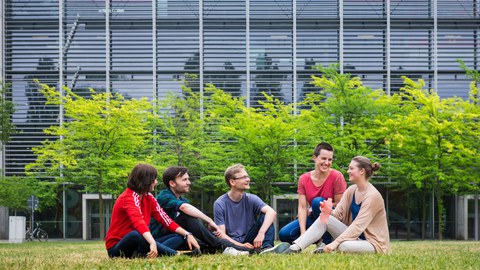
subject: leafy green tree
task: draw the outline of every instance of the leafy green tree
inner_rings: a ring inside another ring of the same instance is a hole
[[[185,166],[189,168],[189,174],[195,178],[200,176],[202,171],[202,149],[204,146],[203,121],[200,114],[200,98],[198,92],[194,92],[186,86],[182,86],[183,90],[181,95],[172,93],[169,93],[165,99],[158,102],[158,107],[155,129],[157,135],[154,144],[155,153],[152,157],[153,162],[159,166],[159,170],[162,171],[167,167],[176,165],[181,166]]]
[[[474,143],[479,140],[478,129],[475,124],[480,115],[470,112],[471,103],[458,98],[449,98],[441,99],[436,92],[423,89],[425,84],[423,80],[416,82],[404,76],[405,86],[401,95],[402,99],[402,113],[385,121],[385,126],[390,127],[391,148],[396,154],[402,173],[405,173],[404,186],[415,186],[426,194],[429,190],[433,191],[438,206],[437,217],[439,224],[439,239],[441,239],[443,230],[444,196],[472,190],[478,183],[478,171],[474,171],[478,164],[478,143]]]
[[[75,94],[67,88],[64,88],[64,95],[54,88],[42,83],[41,91],[47,100],[47,104],[62,105],[66,120],[61,126],[53,126],[43,131],[49,136],[60,138],[56,140],[47,139],[38,147],[33,148],[33,152],[37,155],[36,161],[26,166],[28,173],[41,173],[46,176],[55,177],[62,183],[67,182],[83,185],[86,192],[97,192],[99,196],[100,220],[100,236],[104,237],[104,206],[102,194],[119,194],[125,186],[125,180],[134,164],[145,157],[151,141],[152,105],[146,98],[126,100],[120,93],[98,93],[91,89],[91,98],[85,98]]]
[[[311,110],[300,110],[298,128],[301,133],[300,137],[305,143],[299,144],[307,147],[302,151],[310,158],[314,146],[321,141],[329,142],[334,146],[336,164],[347,167],[352,157],[358,155],[371,156],[375,153],[381,153],[386,151],[385,139],[387,134],[385,130],[381,129],[383,121],[399,110],[392,99],[381,90],[374,90],[363,85],[359,77],[353,77],[349,74],[339,74],[337,64],[329,67],[316,67],[322,74],[321,78],[313,75],[314,85],[322,91],[308,94],[302,104]]]
[[[44,182],[40,182],[32,177],[25,177],[13,176],[11,177],[1,177],[0,194],[0,205],[13,209],[15,216],[18,210],[19,211],[27,209],[27,201],[30,196],[33,195],[39,198],[40,205],[40,209],[53,205],[56,200],[55,186]]]
[[[271,182],[282,181],[291,181],[293,166],[296,154],[292,139],[295,135],[295,125],[292,105],[287,105],[271,96],[264,95],[265,101],[259,101],[260,108],[246,107],[242,98],[234,98],[210,84],[205,91],[210,94],[209,104],[205,113],[209,127],[218,127],[218,133],[210,132],[218,137],[214,138],[228,154],[221,156],[225,165],[223,169],[235,163],[241,163],[246,166],[255,184],[255,188],[259,196],[268,201],[273,193]]]

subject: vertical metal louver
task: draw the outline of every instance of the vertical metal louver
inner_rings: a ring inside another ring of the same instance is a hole
[[[199,1],[193,1],[174,0],[170,1],[157,1],[157,23],[156,27],[157,31],[157,71],[158,99],[164,97],[168,91],[181,92],[180,80],[185,79],[188,86],[195,91],[199,91],[199,79],[187,78],[183,75],[187,73],[198,77],[200,73],[199,44]]]
[[[204,82],[213,84],[219,88],[235,96],[246,95],[246,60],[246,23],[245,14],[246,12],[245,1],[240,0],[220,1],[204,1],[203,26],[203,31],[204,73]]]
[[[111,69],[110,74],[111,90],[119,92],[128,97],[147,97],[151,99],[153,97],[152,80],[153,69],[152,62],[153,53],[152,21],[152,6],[151,1],[112,0],[111,5],[109,33],[110,37]]]
[[[40,144],[46,137],[43,132],[44,128],[58,124],[58,106],[44,105],[45,99],[38,91],[38,87],[32,80],[37,79],[44,83],[55,86],[58,81],[58,41],[59,37],[58,28],[58,1],[5,1],[5,76],[6,82],[11,83],[12,97],[16,110],[12,120],[18,129],[18,133],[12,136],[11,141],[6,148],[6,162],[5,169],[6,175],[22,175],[24,171],[24,166],[35,159],[31,152],[31,148]]]
[[[12,87],[12,98],[17,110],[13,118],[21,133],[15,134],[6,149],[6,175],[23,174],[24,165],[34,160],[31,149],[46,138],[42,129],[60,122],[57,106],[44,106],[44,101],[32,80],[36,78],[42,82],[58,87],[60,82],[82,95],[88,95],[88,86],[100,91],[110,90],[119,92],[129,97],[153,97],[164,98],[168,91],[181,92],[181,79],[195,91],[200,91],[200,82],[212,83],[234,95],[250,96],[247,104],[257,107],[263,91],[287,102],[301,101],[308,92],[316,91],[310,83],[310,77],[314,72],[311,67],[318,64],[326,65],[343,61],[343,71],[361,77],[365,85],[375,88],[390,88],[394,93],[402,86],[401,75],[425,80],[430,88],[438,84],[438,93],[445,97],[454,96],[467,97],[469,82],[456,60],[462,58],[470,68],[478,69],[480,18],[480,5],[478,0],[445,0],[425,1],[403,0],[338,0],[319,1],[299,0],[202,0],[143,0],[137,1],[111,0],[108,9],[104,0],[5,0],[5,79]],[[197,77],[186,77],[185,72]]]
[[[293,102],[292,79],[292,38],[292,11],[292,1],[268,1],[252,1],[250,5],[250,53],[249,57],[250,65],[250,103],[252,107],[259,106],[258,102],[264,99],[262,92],[275,97],[284,102]]]

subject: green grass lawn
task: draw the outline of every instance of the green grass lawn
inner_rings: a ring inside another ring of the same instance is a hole
[[[161,257],[154,259],[109,259],[105,250],[103,242],[50,242],[44,243],[37,242],[17,244],[0,243],[0,269],[183,269],[303,269],[331,269],[335,270],[348,269],[470,269],[480,269],[480,242],[462,241],[400,241],[392,242],[392,253],[388,255],[371,254],[367,255],[332,253],[334,254],[311,254],[312,246],[305,253],[289,255],[279,255],[275,254],[233,257],[220,254],[216,255],[205,255],[193,258],[184,256],[168,257]]]

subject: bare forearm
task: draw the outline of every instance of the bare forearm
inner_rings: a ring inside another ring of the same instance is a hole
[[[298,220],[301,234],[302,233],[306,231],[307,209],[303,209],[299,207],[298,212]]]
[[[198,218],[208,223],[213,222],[213,220],[198,209],[190,204],[186,203],[185,203],[181,205],[180,210],[187,215],[197,218]]]
[[[146,232],[143,234],[142,235],[146,241],[150,244],[156,243],[155,242],[155,240],[152,235],[151,232],[147,231],[149,232]]]
[[[276,217],[276,213],[272,208],[271,210],[266,212],[265,215],[263,223],[260,229],[259,228],[259,233],[261,233],[265,234],[268,229],[272,224],[274,221]]]
[[[236,241],[230,237],[225,233],[222,232],[220,236],[220,238],[225,239],[234,244],[238,246],[243,246],[243,243],[241,243],[237,241]]]

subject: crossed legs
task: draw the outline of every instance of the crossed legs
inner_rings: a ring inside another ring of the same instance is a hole
[[[319,218],[313,223],[305,233],[294,241],[293,243],[297,245],[302,250],[306,248],[312,244],[317,242],[323,235],[327,231],[331,234],[334,239],[341,235],[348,227],[333,216],[330,216],[327,224],[321,222]],[[350,241],[346,241],[339,245],[338,250],[342,252],[357,252],[361,253],[372,252],[376,252],[372,244],[365,240],[352,240]]]

